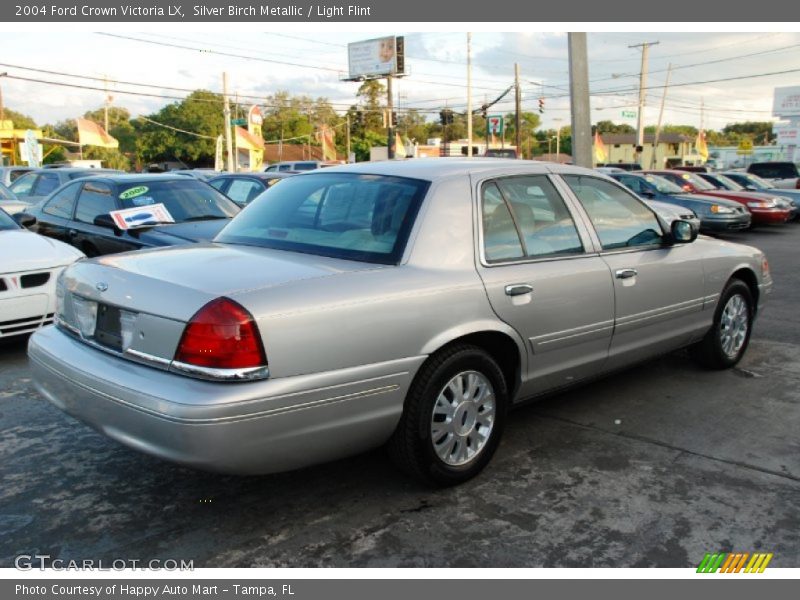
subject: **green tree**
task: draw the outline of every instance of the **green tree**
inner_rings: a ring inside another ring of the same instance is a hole
[[[32,117],[8,108],[4,108],[4,120],[11,120],[15,129],[34,129],[39,128]]]
[[[363,81],[356,94],[359,105],[364,114],[364,122],[365,130],[376,132],[384,131],[382,112],[386,105],[386,87],[379,79]]]
[[[223,133],[224,124],[222,95],[204,90],[195,90],[184,100],[167,105],[157,112],[147,117],[150,121],[154,121],[160,125],[141,119],[133,121],[136,138],[136,152],[141,159],[148,162],[175,160],[194,166],[208,166],[213,165],[216,149],[216,137]],[[205,137],[200,137],[191,134],[199,134]],[[174,128],[170,129],[161,125],[165,125]],[[179,129],[189,133],[174,130]]]
[[[633,127],[627,124],[617,124],[609,120],[602,120],[595,125],[595,129],[601,134],[607,133],[610,134],[633,134],[637,131]]]
[[[743,137],[749,138],[760,144],[767,144],[774,141],[775,137],[772,132],[773,123],[769,122],[765,122],[745,121],[747,122],[732,123],[725,126],[722,130],[722,134],[729,137],[729,139],[737,139],[737,143]]]

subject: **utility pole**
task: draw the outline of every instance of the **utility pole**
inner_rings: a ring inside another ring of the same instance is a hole
[[[593,167],[592,152],[591,119],[588,74],[588,62],[587,41],[586,32],[568,33],[571,115],[572,147],[573,164],[588,168]]]
[[[668,66],[664,89],[661,102],[657,125],[654,137],[651,164],[651,168],[658,168],[656,156],[659,143],[666,98],[671,74],[671,62]]]
[[[472,146],[473,128],[472,101],[472,85],[471,50],[471,34],[469,31],[467,34],[467,136],[468,140],[467,153],[468,158],[473,156],[473,144]]]
[[[346,115],[346,153],[347,155],[346,162],[350,163],[351,145],[351,127],[350,116],[349,111]]]
[[[516,62],[514,66],[515,78],[515,141],[517,157],[521,157],[521,92],[519,80],[519,64]]]
[[[234,172],[233,161],[233,142],[231,132],[231,113],[228,92],[228,79],[227,72],[223,72],[223,92],[224,104],[223,111],[225,122],[224,126],[226,146],[227,156],[227,161],[226,165],[229,172]]]
[[[392,160],[395,156],[394,147],[393,108],[393,84],[392,86],[393,79],[392,75],[387,75],[387,104],[388,108],[387,123],[388,158]]]
[[[643,146],[644,138],[644,112],[646,93],[646,89],[648,65],[649,46],[658,45],[659,41],[647,42],[629,46],[629,48],[641,48],[642,56],[640,75],[639,100],[637,122],[637,148]]]
[[[558,125],[556,136],[556,162],[560,163],[560,141],[561,121],[564,119],[558,118],[554,118],[553,121],[559,124]]]
[[[109,111],[110,97],[108,87],[108,80],[107,75],[104,75],[104,89],[105,93],[104,102],[104,128],[107,133],[109,130]]]

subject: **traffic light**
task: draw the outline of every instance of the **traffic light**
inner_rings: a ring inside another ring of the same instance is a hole
[[[359,110],[357,110],[355,115],[356,119],[356,123],[360,126],[364,126],[364,115],[363,111]]]
[[[398,122],[397,116],[397,112],[396,111],[392,111],[391,116],[391,123],[392,127],[396,127]]]
[[[453,124],[454,120],[454,112],[450,109],[444,109],[440,111],[440,121],[442,125],[446,125]]]
[[[540,114],[544,113],[545,103],[545,101],[543,97],[540,97],[538,101],[539,103],[539,112]]]

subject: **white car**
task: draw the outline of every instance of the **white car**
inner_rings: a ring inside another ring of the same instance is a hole
[[[0,339],[30,333],[41,327],[52,323],[56,307],[56,280],[65,267],[84,257],[83,253],[69,245],[31,232],[23,228],[4,211],[0,211]]]

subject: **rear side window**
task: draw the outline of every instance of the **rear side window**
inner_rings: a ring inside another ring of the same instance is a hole
[[[499,179],[486,184],[483,189],[484,254],[489,262],[526,257],[536,258],[558,255],[583,253],[584,249],[573,220],[563,200],[546,176],[520,176]]]
[[[75,220],[91,224],[97,216],[108,213],[117,208],[115,200],[112,194],[111,187],[107,184],[100,182],[87,181],[84,186],[78,198],[77,207],[75,215]]]
[[[245,205],[254,199],[260,193],[264,190],[264,187],[252,179],[232,179],[226,195],[239,205]]]
[[[629,193],[610,182],[592,177],[573,175],[562,176],[586,211],[605,250],[660,244],[663,233],[655,214],[642,202]]]
[[[32,195],[37,196],[45,196],[51,193],[59,186],[60,182],[58,175],[55,173],[42,173],[39,178],[36,184]]]
[[[42,210],[46,214],[66,219],[72,219],[76,196],[80,184],[74,183],[65,187],[54,195],[45,205]]]
[[[19,197],[25,197],[30,196],[35,182],[37,178],[37,173],[28,173],[18,178],[11,184],[10,188],[15,195]]]

